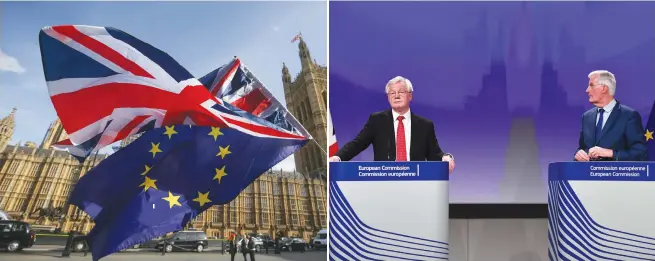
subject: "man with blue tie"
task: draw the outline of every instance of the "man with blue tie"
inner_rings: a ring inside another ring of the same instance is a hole
[[[582,121],[582,127],[580,133],[578,150],[575,155],[575,161],[646,161],[648,157],[645,136],[645,132],[640,114],[633,109],[615,100],[616,82],[614,75],[610,71],[598,70],[588,74],[589,84],[586,91],[589,96],[589,102],[595,106],[583,114]]]

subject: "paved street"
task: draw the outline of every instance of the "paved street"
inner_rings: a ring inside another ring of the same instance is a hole
[[[124,252],[111,255],[100,260],[103,261],[126,261],[130,260],[149,261],[230,261],[230,254],[222,255],[216,252],[194,253],[168,253],[162,257],[160,253],[152,252]],[[76,253],[72,253],[70,258],[61,258],[61,252],[43,251],[38,251],[38,249],[34,249],[12,254],[4,252],[0,252],[0,261],[46,261],[59,260],[82,261],[88,261],[92,259],[89,253],[85,258],[82,254]],[[326,251],[309,251],[304,253],[294,252],[283,252],[282,255],[264,254],[256,254],[255,259],[258,261],[323,261],[327,259]],[[243,256],[236,255],[235,261],[239,261],[243,260]]]
[[[227,261],[231,260],[229,254],[222,255],[220,252],[220,241],[211,239],[209,248],[204,253],[182,252],[167,253],[165,256],[153,249],[130,249],[125,252],[116,253],[102,259],[100,261],[130,261],[138,259],[140,261]],[[65,236],[45,235],[38,235],[34,246],[18,253],[8,253],[0,251],[0,261],[38,261],[57,260],[88,261],[92,260],[90,252],[85,258],[82,253],[72,253],[70,258],[61,258],[61,254],[67,238]],[[273,255],[271,250],[270,254],[259,253],[254,257],[258,261],[323,261],[327,259],[327,255],[325,250],[310,250],[304,253],[294,252],[282,252],[282,255]],[[237,255],[234,261],[239,261],[243,260],[243,255]]]

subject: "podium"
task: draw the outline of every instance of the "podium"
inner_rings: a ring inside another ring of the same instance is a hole
[[[448,242],[449,210],[448,163],[444,162],[330,162],[329,190],[330,201],[329,242],[329,260],[448,260],[449,249]]]
[[[655,163],[651,162],[560,162],[549,164],[548,189],[549,224],[548,229],[549,250],[549,260],[655,260],[655,198]]]

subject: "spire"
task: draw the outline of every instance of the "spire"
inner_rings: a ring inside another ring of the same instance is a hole
[[[17,110],[17,108],[13,108],[12,112],[7,116],[1,119],[0,122],[0,153],[4,151],[7,146],[13,135],[15,124],[15,113]]]
[[[285,63],[283,62],[282,74],[282,78],[284,83],[290,83],[291,81],[291,76],[289,72],[289,70]]]
[[[305,66],[311,65],[312,58],[311,57],[310,52],[305,41],[304,42],[304,38],[300,35],[298,47],[299,49],[299,55],[302,62],[303,68],[305,68]]]
[[[0,124],[11,124],[13,125],[15,117],[16,116],[14,116],[18,108],[14,107],[9,115],[5,117],[1,120],[0,119]]]
[[[289,73],[288,67],[286,65],[284,61],[283,63],[283,67],[282,71],[283,75],[288,75]]]

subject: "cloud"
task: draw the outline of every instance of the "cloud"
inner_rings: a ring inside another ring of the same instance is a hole
[[[295,164],[294,155],[290,155],[290,156],[280,162],[270,169],[275,170],[279,170],[281,169],[285,171],[294,171],[296,168]]]
[[[22,67],[19,63],[17,59],[4,53],[0,49],[0,71],[6,71],[18,73],[22,73],[25,72],[25,68]]]

